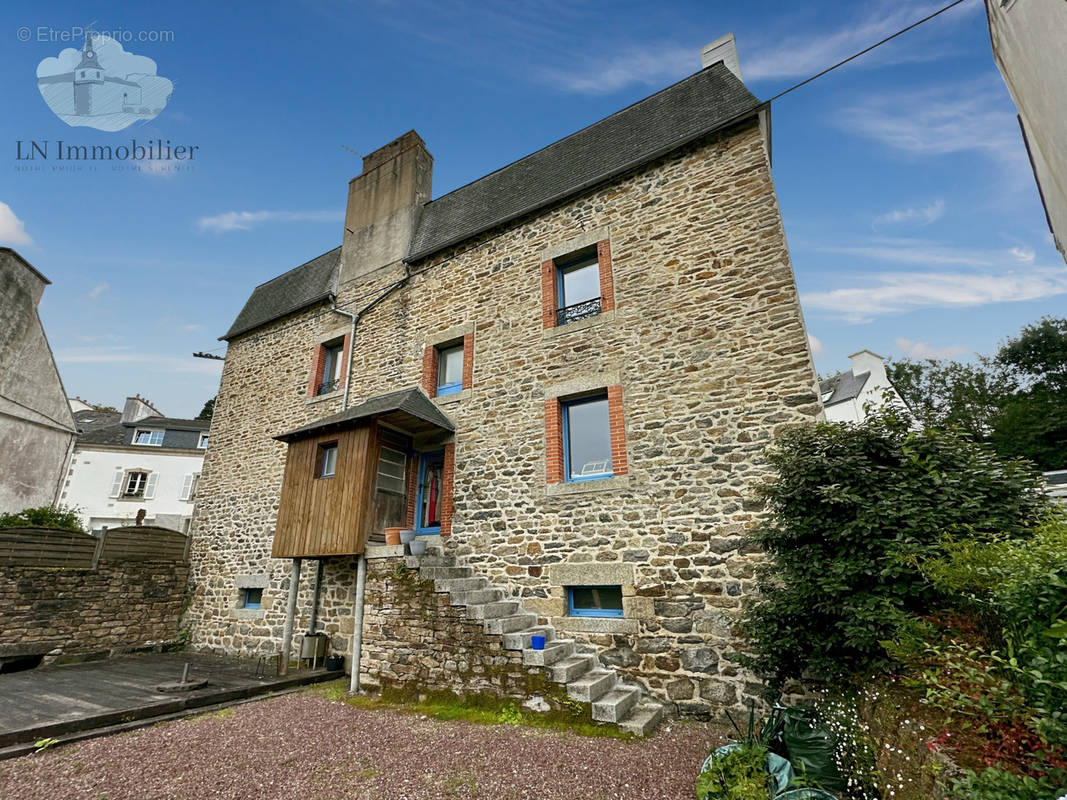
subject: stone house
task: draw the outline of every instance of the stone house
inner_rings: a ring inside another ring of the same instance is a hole
[[[0,246],[0,513],[16,513],[27,508],[51,505],[56,502],[65,464],[71,449],[76,429],[52,352],[38,312],[38,306],[49,280],[13,249]]]
[[[79,430],[61,493],[61,502],[78,510],[84,527],[96,534],[103,529],[142,524],[187,533],[192,517],[204,455],[208,444],[209,421],[166,417],[140,395],[126,398],[122,413],[92,410],[75,411],[74,416]]]
[[[593,704],[592,717],[646,731],[664,709],[701,715],[741,703],[747,676],[724,656],[734,645],[730,616],[753,585],[753,559],[740,538],[761,514],[751,490],[770,478],[760,451],[781,428],[814,419],[820,411],[815,377],[770,170],[769,109],[744,88],[730,37],[704,49],[704,69],[658,93],[442,197],[431,199],[432,155],[413,130],[364,158],[362,173],[350,181],[342,245],[257,287],[224,337],[229,344],[200,486],[191,561],[194,597],[186,619],[195,646],[256,653],[289,651],[294,628],[325,632],[330,650],[347,654],[354,685],[403,685],[526,696],[550,707],[564,696]],[[409,527],[430,541],[429,555],[417,559],[380,542],[388,527]],[[315,560],[315,580],[300,580],[305,559]]]

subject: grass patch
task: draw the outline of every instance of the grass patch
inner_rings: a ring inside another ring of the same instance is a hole
[[[593,722],[588,706],[571,701],[564,704],[564,709],[545,712],[535,712],[520,706],[518,700],[490,695],[474,695],[462,698],[451,692],[424,692],[414,689],[387,688],[379,695],[349,695],[346,680],[332,682],[316,684],[305,689],[305,693],[316,694],[331,702],[342,702],[353,707],[369,710],[385,710],[425,716],[439,721],[460,721],[483,725],[519,725],[557,731],[569,731],[581,736],[625,740],[634,738],[633,734],[622,731],[616,725]]]

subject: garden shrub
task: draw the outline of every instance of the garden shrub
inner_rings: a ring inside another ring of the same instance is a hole
[[[771,558],[758,571],[759,595],[746,606],[741,626],[755,648],[740,659],[765,677],[769,695],[777,695],[787,680],[808,677],[833,681],[886,665],[891,661],[882,642],[891,638],[902,618],[927,613],[937,594],[921,572],[920,564],[940,555],[944,538],[984,540],[1024,537],[1049,508],[1040,477],[1025,461],[1003,461],[959,432],[911,429],[907,421],[890,412],[874,415],[861,425],[819,424],[794,428],[778,439],[766,454],[779,478],[760,490],[770,513],[749,538]]]
[[[35,527],[57,528],[81,532],[85,532],[76,510],[61,505],[23,509],[21,512],[0,514],[0,529],[8,528]]]
[[[979,773],[973,773],[954,783],[952,797],[958,800],[1016,800],[1060,800],[1067,791],[1067,770],[1057,770],[1038,778],[1017,775],[1002,769],[991,767]]]

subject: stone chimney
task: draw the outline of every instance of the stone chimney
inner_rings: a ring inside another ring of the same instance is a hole
[[[138,395],[134,397],[127,397],[120,421],[123,423],[135,423],[148,417],[162,415],[149,402]]]
[[[849,356],[852,371],[853,375],[858,375],[863,373],[870,372],[871,376],[879,383],[883,383],[887,381],[886,371],[883,357],[865,349]]]
[[[350,181],[346,212],[339,281],[342,284],[385,266],[396,263],[407,255],[421,206],[431,199],[433,159],[421,137],[413,130],[363,158],[362,173]]]
[[[733,33],[729,33],[704,46],[701,50],[702,69],[721,62],[739,79],[743,82],[735,39]]]

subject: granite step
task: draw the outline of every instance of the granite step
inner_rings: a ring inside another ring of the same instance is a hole
[[[536,626],[517,632],[505,634],[503,637],[503,648],[513,650],[524,650],[531,647],[530,638],[535,635],[545,636],[547,642],[555,640],[556,630],[551,626],[546,625],[544,626]]]
[[[639,687],[623,685],[619,685],[592,703],[592,717],[594,721],[598,721],[618,724],[623,721],[640,701],[642,693]]]
[[[484,577],[467,577],[465,578],[455,578],[435,579],[434,583],[435,591],[440,592],[466,591],[487,588],[488,586],[488,579]]]
[[[484,620],[484,628],[486,633],[493,634],[504,634],[524,630],[537,622],[536,615],[524,613],[509,616]]]
[[[596,662],[596,658],[591,655],[572,655],[548,667],[550,680],[557,683],[570,683],[591,670]]]
[[[488,603],[468,605],[466,609],[466,615],[468,618],[486,620],[512,616],[520,611],[520,604],[516,601],[497,600]]]
[[[484,589],[468,590],[451,592],[451,604],[458,606],[467,606],[492,602],[501,600],[505,597],[502,589],[490,587]]]
[[[648,699],[640,702],[631,712],[629,716],[619,723],[619,727],[624,731],[639,736],[645,736],[653,730],[662,718],[664,714],[664,706]]]
[[[473,568],[469,567],[451,566],[424,566],[419,569],[420,578],[425,579],[448,579],[455,578],[474,577],[474,573]]]
[[[455,558],[451,556],[437,555],[424,555],[420,556],[405,556],[405,565],[411,568],[432,567],[446,567],[455,565]]]
[[[587,672],[578,679],[567,683],[567,692],[570,697],[581,702],[592,703],[613,689],[618,681],[617,675],[612,671],[601,668],[595,668]]]
[[[556,640],[547,642],[544,648],[540,650],[529,648],[523,650],[523,664],[531,666],[549,666],[574,654],[574,640]]]

